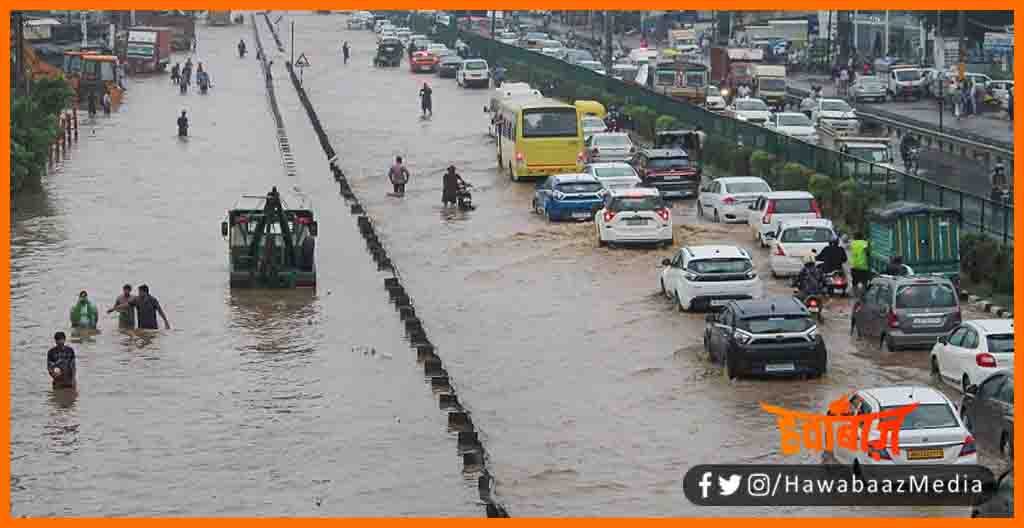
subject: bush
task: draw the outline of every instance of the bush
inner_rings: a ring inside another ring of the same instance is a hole
[[[671,130],[679,128],[680,124],[679,120],[673,116],[667,115],[662,115],[656,118],[656,130]]]
[[[799,163],[790,162],[783,165],[779,173],[779,186],[780,190],[807,190],[810,176],[814,172]]]
[[[631,119],[635,125],[635,131],[644,137],[653,138],[655,134],[655,123],[658,115],[649,107],[637,105],[625,106],[624,113]]]
[[[73,95],[71,88],[62,78],[33,81],[29,97],[16,97],[12,116],[11,145],[12,162],[11,179],[11,189],[15,191],[38,185],[47,163],[49,149],[59,131],[58,116],[62,110],[66,108]]]
[[[752,149],[748,147],[742,147],[742,146],[730,151],[732,156],[732,162],[731,166],[734,175],[744,176],[751,174],[751,168],[750,164],[752,153]]]
[[[808,190],[821,202],[827,204],[831,204],[832,200],[832,195],[835,190],[832,179],[828,176],[820,173],[813,173],[808,180]]]
[[[1012,248],[1008,248],[993,238],[982,235],[969,233],[960,235],[961,273],[973,283],[989,283],[996,292],[1012,295],[1013,291],[1013,275],[1012,271],[1013,261]],[[1000,269],[999,273],[992,272]]]
[[[761,150],[755,150],[750,157],[750,165],[753,174],[767,181],[772,181],[772,169],[776,161],[776,157],[771,153]]]

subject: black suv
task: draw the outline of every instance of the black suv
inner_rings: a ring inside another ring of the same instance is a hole
[[[735,378],[743,374],[772,375],[799,375],[806,374],[816,377],[823,375],[827,370],[827,351],[824,341],[817,331],[816,323],[804,305],[795,298],[778,296],[755,300],[735,300],[728,303],[720,313],[707,315],[704,336],[704,347],[713,362],[724,363],[728,378]]]
[[[639,151],[633,158],[631,163],[642,179],[641,186],[657,188],[663,198],[696,196],[701,179],[701,171],[690,159],[686,151],[679,148],[652,149],[648,148]]]

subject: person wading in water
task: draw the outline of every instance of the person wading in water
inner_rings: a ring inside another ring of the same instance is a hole
[[[47,356],[47,370],[52,379],[53,388],[73,388],[76,384],[76,370],[75,351],[70,347],[65,344],[66,340],[66,336],[64,332],[57,332],[54,334],[55,346],[48,351]]]

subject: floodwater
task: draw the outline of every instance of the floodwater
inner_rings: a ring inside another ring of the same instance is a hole
[[[298,177],[284,177],[247,21],[246,27],[201,29],[200,52],[211,65],[214,87],[209,96],[179,96],[161,78],[132,81],[127,106],[81,143],[65,170],[47,179],[45,198],[20,201],[12,230],[12,512],[16,515],[478,516],[475,483],[466,481],[438,406],[400,335],[402,331],[327,167],[322,151],[282,67],[286,57],[274,52],[276,88],[298,166]],[[500,498],[512,516],[967,516],[968,508],[695,508],[680,488],[686,469],[701,463],[817,463],[818,454],[781,457],[776,423],[758,402],[817,412],[841,393],[867,386],[929,382],[926,351],[887,354],[848,335],[848,300],[832,304],[824,330],[830,354],[830,373],[820,380],[729,380],[700,354],[704,316],[678,313],[658,291],[660,261],[670,250],[597,249],[591,224],[550,225],[528,211],[533,186],[499,175],[483,109],[489,91],[459,89],[452,80],[371,66],[375,45],[372,32],[344,30],[345,17],[293,14],[279,25],[296,21],[295,49],[310,59],[303,79],[353,187],[375,222],[427,329],[482,437]],[[273,185],[312,198],[320,223],[317,292],[229,292],[218,222],[238,194],[264,192]],[[167,310],[174,330],[140,338],[118,334],[107,318],[101,335],[78,344],[80,386],[76,397],[51,392],[41,359],[54,330],[67,328],[67,309],[84,287],[106,308],[123,282],[148,283]],[[766,253],[754,248],[747,226],[710,225],[696,218],[691,200],[675,205],[676,245],[710,243],[738,244],[752,251],[771,292],[787,294],[786,285],[768,278]],[[440,207],[441,173],[451,163],[474,185],[475,212],[456,213]],[[404,199],[390,198],[386,170],[395,155],[405,156],[413,176]],[[192,115],[194,138],[177,143],[172,120],[184,105]],[[421,121],[417,91],[424,80],[434,87],[434,117]],[[250,59],[238,60],[234,46],[240,36],[250,45]],[[350,64],[343,66],[339,48],[345,39],[353,48]],[[258,19],[264,44],[273,45],[264,23]]]

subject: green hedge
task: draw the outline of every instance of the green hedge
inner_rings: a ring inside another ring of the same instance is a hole
[[[991,285],[994,291],[1007,295],[1013,295],[1013,250],[1003,245],[999,241],[987,236],[975,234],[962,234],[960,238],[961,272],[963,276],[975,284],[984,283]],[[998,273],[993,272],[1000,269]]]
[[[33,81],[29,90],[30,96],[15,98],[11,122],[12,141],[11,150],[11,191],[16,192],[26,189],[37,188],[46,167],[49,150],[59,131],[59,115],[68,105],[74,93],[66,82],[61,78]]]

